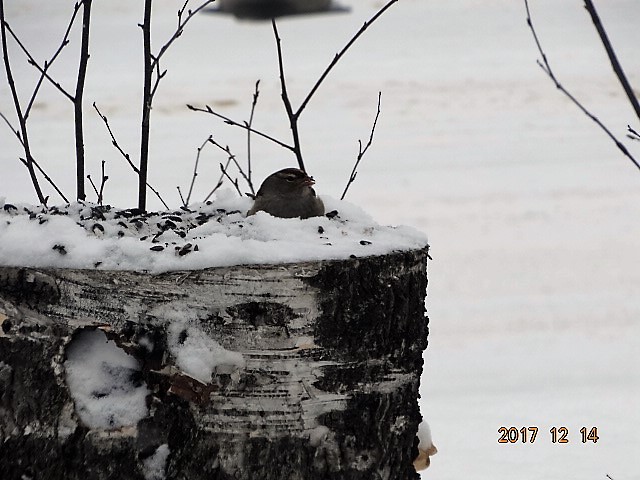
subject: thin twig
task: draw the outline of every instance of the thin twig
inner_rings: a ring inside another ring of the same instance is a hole
[[[542,58],[542,63],[539,59],[537,63],[540,67],[553,82],[558,89],[574,103],[582,112],[596,123],[616,145],[621,152],[632,161],[635,166],[640,170],[640,165],[637,160],[633,157],[624,144],[621,143],[601,121],[581,104],[557,79],[553,73],[533,25],[528,4],[528,0],[524,0],[527,16],[527,23],[530,28],[539,52]]]
[[[156,63],[155,71],[155,79],[153,87],[151,89],[150,97],[151,101],[153,101],[161,79],[167,74],[167,69],[166,69],[161,72],[159,63]]]
[[[45,178],[61,197],[63,201],[68,202],[66,198],[58,188],[56,184],[53,181],[40,166],[36,161],[36,160],[32,158],[33,165],[41,172],[44,178]],[[0,111],[0,117],[4,120],[7,125],[12,131],[21,144],[24,146],[19,130],[15,129],[5,115]],[[24,159],[20,158],[19,160],[26,165]]]
[[[241,175],[247,183],[251,186],[250,181],[242,168],[237,160],[236,156],[230,150],[229,146],[224,147],[214,140],[210,138],[208,141],[223,151],[228,155],[228,161],[223,171],[226,171],[230,162],[233,162]],[[238,188],[237,184],[235,188]]]
[[[375,131],[380,113],[381,99],[381,92],[379,92],[378,99],[377,107],[377,111],[375,117],[371,130],[368,142],[363,149],[362,146],[362,141],[358,139],[359,147],[359,152],[355,163],[351,173],[347,184],[341,196],[340,200],[344,199],[349,188],[351,184],[355,181],[357,174],[357,168],[360,162],[372,143]]]
[[[212,144],[227,153],[228,157],[227,161],[224,167],[223,172],[217,182],[215,186],[209,193],[204,200],[204,202],[208,201],[211,196],[223,185],[223,181],[225,177],[224,173],[228,168],[232,160],[236,161],[235,160],[235,156],[231,152],[228,146],[227,147],[223,147],[212,139],[213,140],[209,140]]]
[[[235,161],[236,159],[235,155],[232,153],[229,146],[223,146],[211,138],[206,140],[208,142],[215,146],[227,154],[229,159]]]
[[[4,7],[4,1],[0,0],[0,33],[3,57],[6,73],[8,83],[11,91],[15,109],[20,127],[22,137],[21,138],[26,158],[24,163],[26,166],[39,201],[45,206],[46,200],[41,190],[33,165],[34,161],[30,149],[27,131],[26,120],[23,114],[14,81],[9,58],[8,53],[6,31],[9,30],[5,20]]]
[[[150,55],[151,60],[150,67],[152,71],[155,71],[155,79],[154,84],[151,90],[150,96],[151,104],[155,95],[160,81],[167,73],[166,69],[161,71],[160,66],[160,59],[166,52],[174,41],[181,36],[187,23],[191,20],[192,17],[209,4],[216,0],[206,0],[194,10],[188,10],[186,18],[183,21],[183,15],[190,0],[186,0],[182,7],[178,10],[177,15],[178,21],[176,29],[169,39],[161,48],[157,55]]]
[[[58,48],[50,59],[49,61],[45,61],[44,68],[40,69],[35,62],[29,62],[35,67],[40,70],[41,74],[38,82],[33,92],[28,105],[25,111],[25,118],[28,118],[29,114],[34,103],[42,83],[46,77],[50,82],[52,79],[46,75],[46,72],[52,65],[65,46],[69,44],[68,38],[78,12],[83,1],[75,3],[74,10],[66,29],[62,40]]]
[[[246,195],[252,197],[250,198],[255,198],[255,194],[253,190],[253,187],[248,177],[245,173],[243,169],[240,165],[235,156],[232,156],[231,159],[234,163],[240,174],[250,187],[251,193]]]
[[[295,114],[296,117],[299,117],[301,113],[322,83],[341,58],[363,33],[398,0],[391,0],[381,8],[370,20],[366,21],[360,29],[333,59],[323,73],[319,78],[299,107]]]
[[[89,52],[89,35],[92,0],[82,0],[75,3],[74,10],[66,28],[62,41],[49,61],[44,61],[44,67],[40,66],[12,29],[7,24],[7,29],[28,58],[28,63],[40,71],[40,77],[33,91],[24,115],[26,121],[34,104],[45,77],[50,82],[69,100],[74,104],[75,143],[76,147],[76,177],[77,199],[84,200],[85,196],[84,185],[84,146],[83,123],[83,96]],[[47,71],[62,51],[69,43],[69,35],[81,6],[83,8],[81,49],[75,95],[72,95],[50,76]]]
[[[101,183],[98,198],[100,206],[101,204],[102,206],[103,199],[103,195],[104,187],[106,182],[109,178],[105,173],[105,165],[106,161],[102,159],[101,166]]]
[[[187,197],[185,202],[180,193],[181,197],[183,201],[183,206],[188,207],[193,190],[196,178],[198,174],[197,172],[201,153],[204,148],[211,139],[212,141],[212,137],[210,134],[209,137],[203,142],[201,146],[197,148],[197,152],[192,178],[189,189]],[[180,191],[178,187],[179,193]]]
[[[212,195],[223,185],[223,181],[224,175],[222,173],[216,185],[209,193],[202,202],[207,202]],[[228,167],[230,161],[228,161],[225,168]]]
[[[293,109],[288,95],[284,71],[282,51],[281,46],[281,39],[278,33],[275,17],[272,21],[272,27],[276,41],[281,88],[281,96],[290,125],[290,127],[294,144],[293,151],[296,156],[299,168],[304,171],[306,171],[302,155],[298,129],[298,118],[300,113],[299,109],[297,113],[293,113]]]
[[[122,149],[117,141],[109,124],[107,117],[101,113],[94,101],[93,106],[94,108],[104,123],[112,140],[113,145],[120,153],[125,159],[134,171],[135,173],[139,175],[139,170],[132,161],[129,154]]]
[[[288,150],[293,151],[295,148],[271,136],[244,124],[239,123],[227,117],[212,110],[210,106],[206,105],[205,104],[205,108],[200,108],[187,104],[187,108],[193,111],[207,113],[215,116],[223,120],[227,124],[239,127],[252,132]]]
[[[88,173],[87,177],[96,194],[97,198],[97,203],[102,206],[103,202],[103,194],[104,186],[109,177],[105,175],[105,162],[106,161],[102,160],[101,165],[101,180],[100,189],[97,188],[90,175]]]
[[[44,178],[54,189],[62,199],[65,203],[69,203],[68,199],[61,191],[54,182],[45,171],[44,171],[36,160],[32,158],[32,162],[38,171],[42,174]],[[26,166],[26,160],[23,158],[18,159]],[[44,201],[43,204],[47,204]]]
[[[15,129],[6,116],[1,112],[0,111],[0,116],[18,139],[23,146],[24,146],[19,130]]]
[[[633,140],[640,141],[640,133],[639,133],[628,125],[627,128],[628,133],[627,137],[632,139]]]
[[[152,65],[154,67],[160,60],[174,41],[181,36],[186,25],[198,12],[208,5],[214,2],[216,0],[206,0],[194,10],[188,10],[186,19],[182,20],[182,16],[190,0],[186,0],[182,8],[178,10],[178,22],[176,30],[165,44],[161,48],[158,54],[154,58]]]
[[[207,141],[209,142],[223,151],[228,155],[228,159],[234,163],[239,172],[243,178],[247,183],[252,191],[250,196],[256,197],[255,196],[253,191],[253,187],[250,180],[237,160],[236,156],[230,150],[229,146],[224,147],[211,138]],[[228,168],[229,162],[228,162],[224,169]]]
[[[606,51],[613,69],[621,84],[639,120],[640,118],[640,105],[636,96],[625,74],[621,65],[618,60],[614,50],[609,40],[606,32],[593,3],[591,0],[584,0],[586,10],[587,10],[590,15]]]
[[[242,193],[239,188],[238,184],[238,180],[236,178],[235,180],[230,177],[227,171],[227,169],[221,162],[220,164],[220,168],[224,176],[229,179],[229,180],[234,186],[236,190],[241,197],[243,196]]]
[[[118,143],[111,129],[106,116],[101,113],[97,106],[94,101],[93,106],[100,117],[103,121],[111,137],[113,146],[116,148],[129,164],[136,174],[140,175],[140,171],[131,160],[130,155],[123,150]],[[156,189],[155,189],[146,181],[146,186],[155,194],[165,207],[168,211],[169,210],[168,206]]]
[[[24,45],[13,31],[9,25],[5,22],[7,31],[9,32],[19,46],[23,51],[28,58],[28,63],[33,66],[55,87],[66,97],[73,102],[74,100],[73,96],[69,93],[57,82],[50,77],[46,70],[48,69],[50,65],[48,67],[45,63],[45,68],[41,67],[36,61]],[[62,47],[66,46],[70,42],[67,40],[63,42]]]
[[[87,178],[89,181],[95,193],[97,198],[99,199],[99,192],[95,184],[92,179],[90,174],[87,174]],[[100,204],[99,200],[98,203]]]
[[[181,198],[181,202],[183,206],[183,207],[187,208],[187,204],[181,191],[180,186],[178,186],[176,187],[179,194],[180,200]]]
[[[255,88],[253,96],[249,120],[247,123],[248,130],[247,131],[247,180],[252,196],[256,197],[255,196],[255,191],[251,180],[252,176],[251,155],[251,132],[250,128],[252,127],[255,110],[257,103],[259,95],[259,86],[260,80],[257,80],[255,84]]]

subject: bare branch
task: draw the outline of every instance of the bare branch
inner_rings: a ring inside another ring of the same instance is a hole
[[[398,0],[390,0],[369,20],[365,22],[360,29],[334,58],[319,78],[299,107],[295,114],[296,117],[299,117],[301,113],[322,83],[341,58],[363,33]]]
[[[84,143],[83,120],[83,99],[88,60],[89,60],[89,37],[90,29],[92,0],[82,0],[83,10],[82,31],[80,57],[75,95],[73,99],[74,107],[75,140],[76,152],[76,195],[78,200],[84,200],[86,197],[84,185],[85,159]]]
[[[616,145],[621,152],[640,170],[640,165],[637,160],[633,157],[624,144],[621,143],[601,121],[581,104],[556,78],[552,71],[549,63],[540,43],[531,18],[528,0],[524,0],[527,16],[527,23],[530,28],[540,54],[542,57],[542,62],[538,60],[537,63],[541,68],[553,82],[557,88],[579,108],[583,113],[597,124]]]
[[[129,164],[136,174],[140,175],[140,171],[131,160],[130,155],[123,150],[118,143],[111,129],[106,116],[101,113],[94,101],[93,106],[100,117],[103,121],[112,139],[112,143]],[[146,181],[146,186],[154,193],[165,207],[168,211],[169,207],[168,206],[156,189],[155,189]]]
[[[253,188],[250,180],[246,174],[237,160],[236,156],[230,150],[229,146],[224,147],[211,138],[207,140],[209,142],[217,147],[223,151],[228,155],[228,161],[225,167],[225,171],[227,169],[230,162],[233,162],[241,175],[247,183],[252,191],[251,196],[255,196],[253,192]]]
[[[154,188],[147,182],[146,185],[156,196],[160,201],[162,203],[166,210],[169,210],[169,206],[167,204],[163,199],[159,192]]]
[[[62,40],[58,48],[50,59],[49,61],[45,61],[44,68],[40,69],[35,63],[29,62],[40,70],[41,74],[38,82],[33,92],[30,100],[25,112],[25,118],[28,118],[30,112],[45,77],[51,82],[52,80],[46,73],[63,49],[69,42],[68,38],[72,27],[79,10],[80,6],[83,2],[75,2],[73,13],[69,21]]]
[[[188,208],[186,207],[188,206],[181,191],[180,186],[178,186],[176,187],[179,194],[179,196],[181,200],[181,202],[184,208]]]
[[[24,114],[25,122],[26,122],[45,78],[52,84],[69,100],[74,104],[75,141],[76,145],[76,175],[77,197],[80,201],[85,198],[84,185],[84,142],[82,118],[83,114],[82,106],[84,86],[89,55],[88,51],[91,8],[92,0],[82,0],[75,3],[73,12],[66,29],[62,40],[50,60],[44,62],[44,68],[39,65],[12,29],[7,24],[7,29],[27,57],[30,64],[40,71],[40,77],[34,89]],[[83,7],[82,38],[79,67],[75,95],[72,95],[50,76],[47,72],[62,51],[69,43],[69,36],[81,6]]]
[[[302,155],[297,122],[298,120],[300,109],[297,113],[293,113],[293,109],[288,95],[284,71],[281,42],[278,32],[275,19],[272,19],[272,27],[276,41],[281,88],[281,96],[290,125],[291,130],[294,143],[293,151],[296,156],[299,168],[304,171],[306,171]]]
[[[212,195],[223,185],[223,182],[224,174],[222,174],[216,185],[209,193],[205,198],[203,202],[207,202]],[[225,167],[226,169],[228,166],[230,161],[228,161]]]
[[[640,105],[636,96],[618,60],[614,50],[609,40],[606,32],[593,3],[591,0],[584,0],[586,10],[587,10],[590,15],[606,51],[613,69],[621,84],[639,120],[640,118]]]
[[[7,41],[6,33],[8,29],[5,19],[4,8],[4,0],[0,0],[0,34],[3,58],[6,72],[7,80],[11,91],[15,109],[20,127],[21,133],[21,139],[26,158],[24,163],[28,171],[39,201],[43,204],[46,204],[46,199],[43,194],[33,167],[34,161],[30,149],[28,138],[26,120],[23,114],[14,81],[8,54]]]
[[[305,170],[299,135],[298,120],[308,103],[330,72],[346,52],[366,30],[398,0],[390,0],[370,19],[364,23],[360,29],[334,58],[316,82],[298,109],[294,112],[287,90],[281,43],[281,39],[278,32],[276,22],[272,18],[272,26],[276,41],[281,88],[281,95],[292,133],[293,145],[287,144],[253,128],[251,122],[242,124],[214,111],[208,106],[204,109],[186,105],[190,110],[208,113],[220,118],[227,124],[244,128],[248,133],[254,133],[265,138],[294,153],[301,169]],[[257,100],[257,84],[254,99],[254,107]],[[247,178],[251,178],[250,158],[249,154],[249,174]],[[250,147],[250,140],[248,139],[248,147]]]
[[[627,131],[629,132],[627,136],[630,138],[634,140],[640,141],[640,134],[635,130],[628,125],[627,127]]]
[[[238,184],[238,180],[236,178],[235,180],[230,177],[227,171],[227,169],[221,162],[220,164],[220,168],[222,172],[222,173],[234,186],[239,195],[242,197],[242,193],[239,188]]]
[[[146,190],[148,171],[149,143],[150,137],[150,119],[152,103],[152,96],[151,98],[153,68],[151,46],[151,20],[152,0],[144,0],[144,18],[142,26],[143,38],[143,58],[144,74],[143,87],[142,110],[140,150],[138,177],[138,208],[144,211],[146,210]]]
[[[295,148],[271,136],[253,128],[241,123],[235,121],[227,117],[212,110],[210,106],[206,105],[205,104],[205,108],[200,108],[187,104],[187,108],[193,111],[207,113],[215,116],[221,119],[226,123],[230,125],[239,127],[256,134],[288,150],[293,151]]]
[[[201,146],[197,148],[197,153],[193,173],[191,182],[186,200],[186,203],[183,198],[183,206],[188,207],[192,193],[196,178],[198,174],[197,172],[200,158],[201,152],[207,144],[212,140],[212,136],[210,134],[207,139],[203,142]]]
[[[46,181],[50,184],[62,199],[63,201],[67,203],[69,202],[65,195],[61,191],[54,182],[49,176],[41,167],[36,160],[32,158],[32,163],[43,176]],[[27,161],[23,158],[19,158],[21,162],[26,165]],[[46,200],[41,203],[46,204]]]
[[[92,179],[90,174],[87,174],[87,178],[89,181],[97,197],[99,198],[99,192],[95,184]]]
[[[195,9],[193,10],[188,10],[186,18],[182,21],[182,17],[187,6],[190,0],[186,0],[182,8],[178,10],[178,22],[176,30],[165,44],[161,48],[158,54],[154,58],[152,65],[153,69],[171,45],[177,38],[181,36],[186,25],[198,12],[208,5],[214,2],[216,0],[206,0]]]
[[[107,117],[101,113],[94,101],[93,106],[97,113],[100,117],[104,123],[112,140],[112,145],[116,148],[129,164],[136,174],[139,174],[139,170],[132,161],[129,154],[124,151],[120,146],[117,141],[112,131],[108,121]]]
[[[249,120],[246,124],[248,128],[247,133],[247,181],[252,194],[255,198],[255,191],[251,179],[252,175],[251,158],[251,129],[253,122],[254,115],[259,95],[259,86],[260,80],[257,80],[255,86],[252,102],[251,110]]]
[[[103,196],[104,186],[109,177],[105,174],[105,165],[106,161],[102,160],[101,165],[101,184],[98,197],[99,204],[102,205],[103,200]]]
[[[45,178],[61,197],[63,201],[68,202],[68,201],[64,195],[53,181],[40,166],[36,161],[36,160],[32,158],[32,162],[35,167],[40,171],[44,178]],[[15,135],[24,148],[24,143],[20,135],[20,132],[13,127],[10,122],[4,114],[0,111],[0,116],[5,122]],[[27,165],[26,160],[22,158],[18,159],[25,165]]]
[[[159,85],[161,79],[166,75],[167,71],[165,68],[165,70],[161,72],[160,69],[159,63],[156,63],[156,71],[154,84],[151,90],[150,96],[151,102],[152,104],[153,98],[154,98]]]
[[[18,139],[24,147],[24,143],[21,138],[19,130],[15,129],[6,116],[1,112],[0,111],[0,116]]]
[[[357,168],[360,162],[372,143],[374,135],[380,113],[381,99],[381,92],[379,92],[378,99],[377,107],[377,111],[375,117],[371,130],[368,142],[364,148],[362,148],[362,141],[358,139],[359,147],[359,152],[355,163],[351,173],[347,184],[341,196],[340,200],[344,199],[349,188],[351,184],[355,181],[357,174]]]
[[[224,171],[226,171],[233,159],[235,162],[235,156],[231,152],[228,146],[227,147],[223,147],[212,139],[208,141],[211,143],[226,153],[227,153],[228,157],[227,161],[224,167],[223,172],[217,182],[215,186],[209,193],[204,200],[205,203],[223,184],[223,181],[225,177]]]
[[[45,68],[41,67],[32,56],[24,45],[13,31],[9,25],[6,23],[6,29],[11,35],[22,50],[28,58],[28,63],[33,66],[40,71],[41,75],[43,76],[66,97],[71,101],[74,102],[74,97],[69,93],[57,82],[47,73],[47,69],[51,66],[45,63]],[[60,50],[69,43],[67,39],[61,45]]]
[[[151,10],[152,0],[145,0],[143,23],[139,25],[143,30],[144,67],[143,100],[141,130],[138,196],[138,207],[144,211],[146,207],[146,190],[148,170],[151,110],[153,101],[161,79],[166,75],[167,71],[160,68],[160,60],[175,40],[182,35],[185,25],[203,8],[215,0],[207,0],[203,2],[196,9],[187,11],[187,15],[183,18],[184,13],[190,0],[186,0],[177,13],[178,21],[176,30],[162,47],[158,53],[154,55],[151,50]]]

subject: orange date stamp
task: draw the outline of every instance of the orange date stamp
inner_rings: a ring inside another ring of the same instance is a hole
[[[525,426],[521,427],[511,426],[510,427],[502,426],[497,429],[498,435],[498,443],[505,444],[527,443],[532,444],[540,437],[539,432],[539,427],[535,426]],[[549,429],[549,437],[552,444],[565,444],[570,443],[570,431],[568,427],[564,426],[554,426]],[[578,440],[585,444],[589,442],[597,443],[599,439],[597,426],[588,427],[582,426],[579,430],[580,436]]]

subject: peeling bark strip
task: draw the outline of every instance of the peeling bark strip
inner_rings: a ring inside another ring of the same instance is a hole
[[[417,402],[423,350],[427,347],[428,321],[424,313],[427,249],[358,259],[279,265],[243,266],[151,275],[140,273],[0,267],[0,468],[3,480],[25,477],[56,479],[166,479],[327,480],[402,480],[419,478],[411,465],[417,453],[415,434],[421,419]],[[136,357],[141,366],[137,381],[146,383],[148,415],[136,424],[115,429],[90,428],[79,418],[65,374],[66,347],[86,328],[99,328],[123,350]],[[210,382],[198,380],[184,354],[197,341],[218,345],[221,355],[243,361],[212,362]]]

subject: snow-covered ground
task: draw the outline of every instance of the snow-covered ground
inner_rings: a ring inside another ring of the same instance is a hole
[[[517,0],[399,1],[346,55],[300,119],[307,170],[317,179],[316,191],[339,197],[357,153],[357,139],[366,139],[374,116],[378,91],[382,90],[382,111],[375,140],[347,197],[383,224],[406,224],[427,232],[432,246],[428,306],[431,323],[421,401],[439,451],[423,478],[526,479],[640,479],[636,455],[640,448],[640,174],[590,122],[557,91],[536,65],[537,52],[525,22],[524,4]],[[254,81],[261,79],[261,91],[255,126],[287,140],[287,127],[280,102],[274,42],[270,25],[238,22],[228,17],[202,15],[195,19],[162,61],[168,72],[159,89],[153,114],[150,182],[173,208],[180,206],[175,186],[188,187],[197,148],[210,133],[244,159],[245,134],[204,114],[186,111],[185,104],[209,105],[236,119],[248,119]],[[90,106],[94,100],[107,116],[122,147],[136,157],[141,89],[141,4],[127,0],[96,1],[86,96],[87,172],[99,178],[101,160],[107,160],[106,202],[121,207],[135,207],[135,177],[111,145],[103,125]],[[627,124],[639,126],[612,72],[589,18],[579,0],[531,0],[532,15],[557,77],[622,138]],[[279,24],[292,100],[298,104],[331,58],[382,2],[375,0],[342,0],[353,7],[351,13],[282,20]],[[69,195],[73,196],[72,104],[47,85],[33,111],[30,126],[33,155]],[[61,2],[5,2],[9,21],[40,61],[54,53],[70,12]],[[609,0],[597,5],[631,83],[640,86],[640,7],[635,0]],[[0,195],[12,202],[36,203],[24,167],[17,161],[21,149],[8,129],[0,128]],[[253,138],[256,180],[295,161],[286,151]],[[204,150],[195,195],[200,202],[218,179],[222,151]],[[172,31],[180,1],[156,0],[154,42],[157,49]],[[72,91],[78,30],[51,73]],[[534,444],[498,444],[498,428],[539,426],[539,434]],[[37,76],[15,49],[11,50],[15,74],[24,97]],[[0,111],[10,115],[13,105],[1,73]],[[580,427],[598,427],[599,442],[581,443]],[[568,444],[552,443],[549,428],[569,428]],[[640,143],[629,143],[632,152],[640,157]],[[161,208],[155,198],[149,196],[151,209]],[[49,189],[53,203],[61,203]]]

